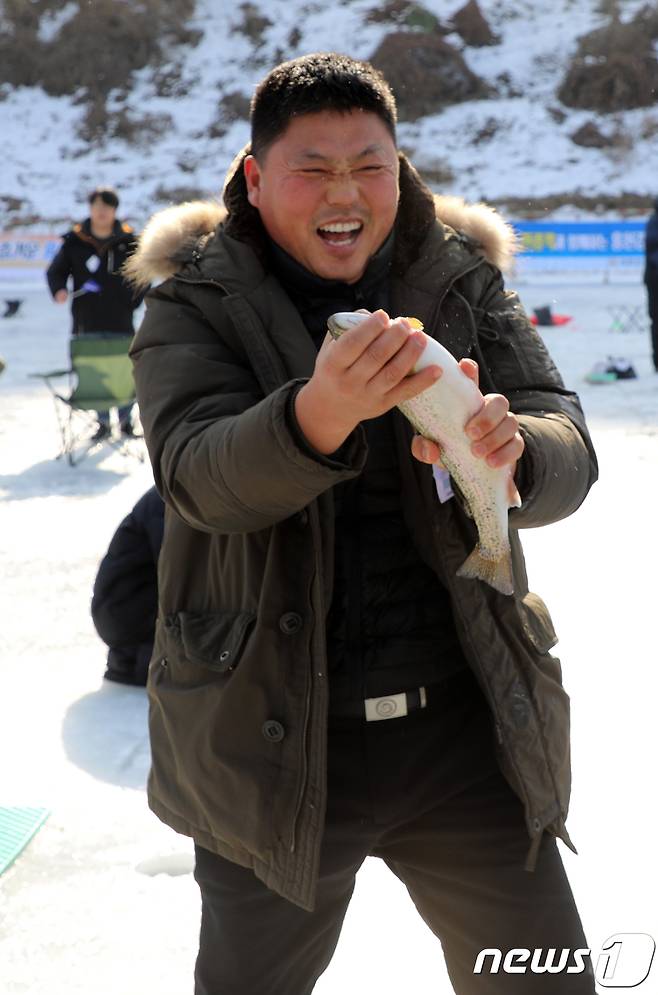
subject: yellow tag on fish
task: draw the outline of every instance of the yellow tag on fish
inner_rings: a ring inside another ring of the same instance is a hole
[[[418,319],[414,317],[405,317],[405,320],[408,321],[412,328],[412,329],[421,331],[425,329],[424,328],[423,323]]]

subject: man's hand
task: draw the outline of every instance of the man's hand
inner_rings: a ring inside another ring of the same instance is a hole
[[[406,319],[391,320],[383,309],[375,312],[337,340],[327,335],[318,354],[313,375],[295,397],[295,414],[300,427],[309,443],[319,452],[327,455],[335,451],[361,421],[381,415],[399,403],[419,394],[437,380],[441,374],[440,367],[433,365],[415,374],[410,373],[424,348],[425,340],[423,334],[414,332]]]
[[[509,400],[502,395],[493,393],[483,396],[482,408],[466,423],[465,431],[472,439],[471,450],[475,456],[484,458],[491,467],[499,467],[509,465],[510,471],[508,491],[510,502],[515,504],[521,500],[514,481],[517,462],[525,448],[525,444],[518,430],[519,424],[517,417],[509,409]],[[412,454],[421,461],[433,464],[437,463],[445,470],[440,460],[440,447],[432,441],[415,435],[412,441]],[[479,386],[479,368],[475,361],[465,358],[459,361],[462,371]]]
[[[54,298],[55,302],[60,303],[65,303],[68,297],[68,293],[66,289],[60,289],[55,293]]]

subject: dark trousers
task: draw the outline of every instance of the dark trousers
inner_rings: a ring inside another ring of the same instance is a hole
[[[645,276],[648,299],[648,307],[651,324],[652,354],[654,367],[658,372],[658,273]]]
[[[128,425],[132,425],[132,419],[133,403],[127,405],[118,407],[118,415],[121,428],[123,428]],[[107,427],[110,425],[110,410],[105,411],[97,411],[97,421]]]
[[[371,722],[345,718],[330,720],[328,760],[328,803],[316,909],[310,914],[267,889],[250,871],[197,846],[195,876],[203,896],[200,945],[195,974],[195,995],[309,995],[334,953],[359,867],[367,855],[380,856],[405,885],[420,915],[441,942],[451,982],[457,995],[595,995],[590,958],[585,974],[489,973],[472,973],[479,950],[497,946],[504,954],[512,948],[575,949],[588,947],[554,836],[544,833],[535,872],[523,869],[530,841],[525,826],[522,804],[500,773],[494,754],[494,737],[489,708],[471,672],[448,680],[442,692],[429,695],[428,707],[403,717]]]

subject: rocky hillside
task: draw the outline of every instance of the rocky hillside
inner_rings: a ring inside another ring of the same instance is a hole
[[[123,214],[138,225],[156,208],[190,197],[219,195],[226,168],[248,138],[247,111],[254,84],[278,61],[316,50],[336,50],[372,60],[386,74],[399,100],[399,140],[434,189],[493,202],[519,217],[608,211],[643,214],[658,192],[655,162],[658,149],[658,12],[656,4],[632,0],[429,0],[340,0],[331,4],[306,0],[41,0],[0,0],[0,228],[53,227],[83,212],[86,190],[100,181],[120,188]]]

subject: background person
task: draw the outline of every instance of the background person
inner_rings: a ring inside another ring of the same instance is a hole
[[[91,607],[92,620],[98,634],[108,647],[107,666],[105,679],[122,683],[145,685],[149,661],[152,653],[157,604],[157,564],[163,535],[164,505],[156,489],[152,486],[139,500],[119,525],[100,564],[94,585]]]
[[[121,274],[121,268],[136,246],[136,238],[131,226],[118,220],[116,216],[119,200],[116,190],[108,187],[98,187],[89,194],[89,217],[73,226],[63,237],[63,243],[48,268],[46,275],[51,294],[56,302],[62,304],[71,299],[72,335],[113,332],[126,335],[134,334],[133,315],[143,298],[143,292],[136,293]],[[122,434],[133,435],[132,404],[119,408],[119,420]],[[110,433],[110,412],[98,412],[99,427],[95,437],[98,441]],[[70,296],[67,287],[71,278],[73,288]]]
[[[648,301],[648,308],[651,325],[652,358],[655,371],[658,372],[658,198],[654,204],[654,210],[647,223],[645,238],[645,262],[644,281],[647,289]]]

